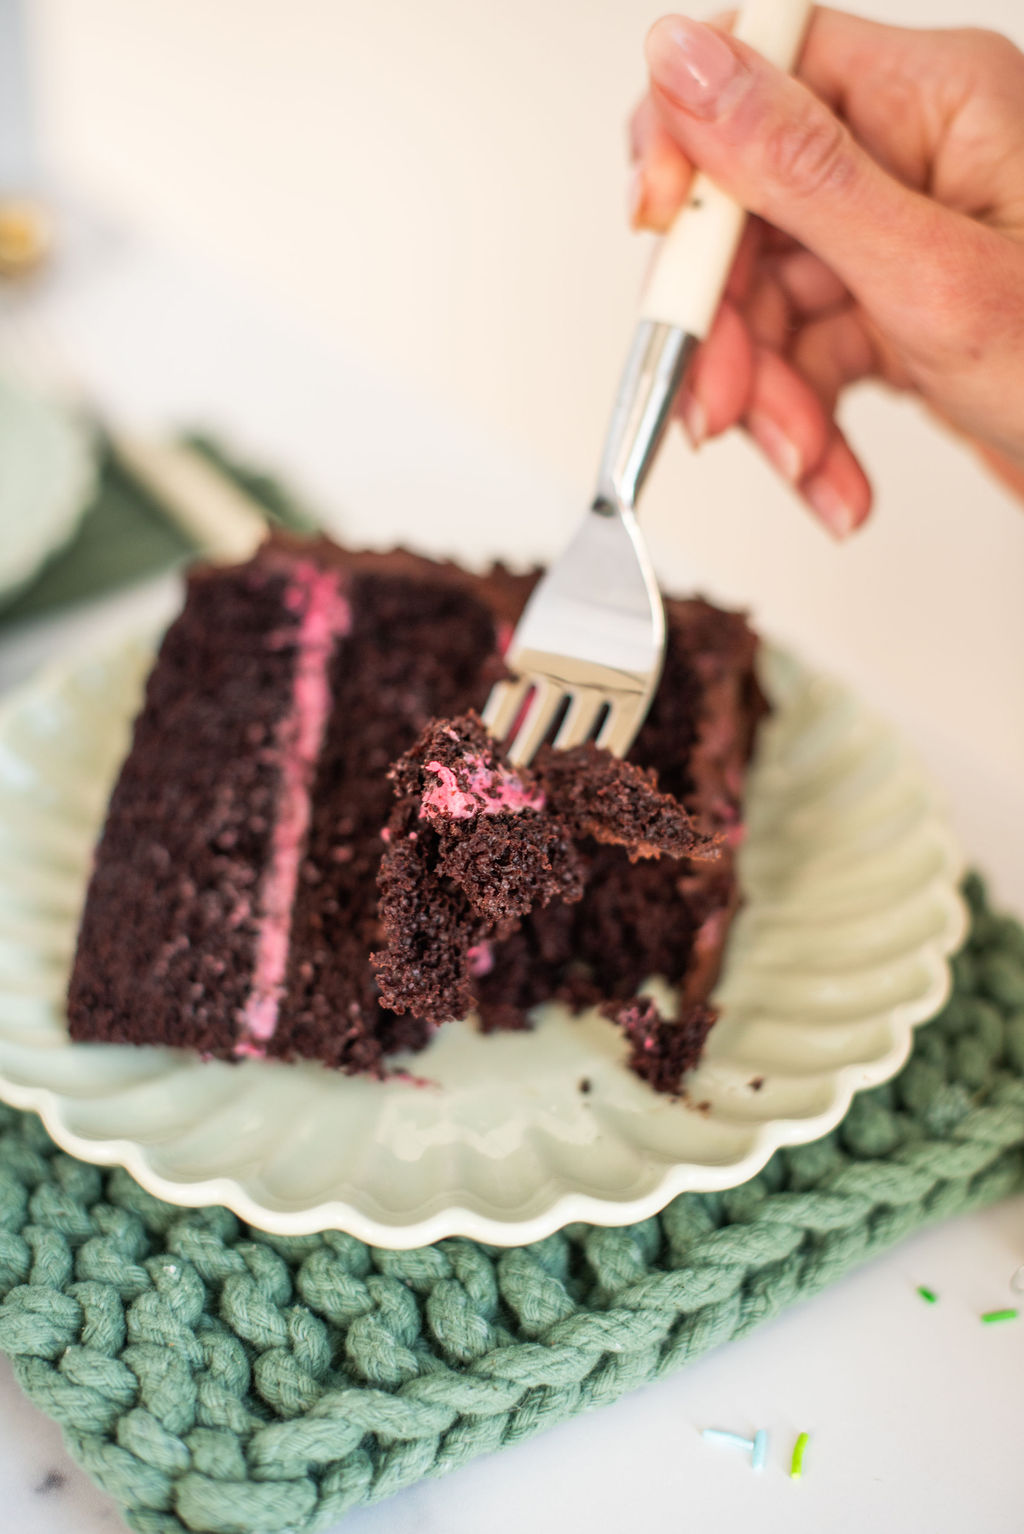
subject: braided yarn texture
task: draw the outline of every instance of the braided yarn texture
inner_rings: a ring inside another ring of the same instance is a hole
[[[926,1224],[1024,1189],[1024,928],[990,910],[978,880],[966,886],[973,913],[970,941],[954,961],[954,991],[942,1014],[918,1031],[912,1057],[894,1081],[858,1096],[839,1129],[813,1144],[778,1152],[758,1177],[727,1193],[679,1196],[660,1216],[615,1230],[576,1224],[537,1244],[505,1250],[456,1238],[404,1253],[372,1248],[341,1233],[283,1239],[258,1232],[222,1208],[183,1210],[149,1196],[122,1170],[89,1166],[56,1150],[37,1117],[0,1106],[0,1342],[29,1398],[61,1425],[72,1454],[120,1505],[129,1525],[143,1534],[260,1534],[327,1529],[347,1512],[618,1397],[751,1329]]]

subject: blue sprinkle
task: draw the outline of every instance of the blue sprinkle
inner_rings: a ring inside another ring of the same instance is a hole
[[[750,1452],[754,1450],[754,1441],[731,1431],[717,1428],[705,1428],[701,1435],[707,1440],[730,1444],[744,1449]]]
[[[768,1441],[768,1436],[766,1431],[762,1429],[756,1432],[753,1442],[751,1468],[756,1471],[760,1471],[763,1467],[766,1460]]]

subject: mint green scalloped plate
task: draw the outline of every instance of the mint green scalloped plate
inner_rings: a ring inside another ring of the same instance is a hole
[[[913,1026],[934,1014],[949,993],[948,957],[967,927],[958,887],[961,863],[929,779],[897,734],[844,688],[767,649],[762,678],[776,711],[763,729],[748,792],[749,834],[740,865],[748,902],[735,923],[717,996],[723,1014],[681,1101],[654,1094],[625,1067],[622,1040],[610,1023],[546,1007],[533,1033],[482,1037],[469,1023],[448,1025],[425,1052],[405,1062],[410,1074],[383,1081],[341,1076],[314,1065],[205,1063],[185,1052],[70,1043],[65,1027],[64,994],[91,854],[152,652],[141,640],[43,678],[0,711],[0,1097],[40,1113],[56,1142],[89,1162],[122,1164],[153,1194],[184,1205],[225,1204],[258,1227],[285,1234],[340,1228],[372,1243],[405,1248],[456,1234],[506,1245],[536,1240],[575,1219],[617,1225],[649,1216],[680,1192],[731,1187],[754,1175],[778,1147],[817,1138],[839,1123],[854,1092],[893,1076],[909,1053]]]

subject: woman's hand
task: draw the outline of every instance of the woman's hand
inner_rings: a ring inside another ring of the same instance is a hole
[[[719,316],[699,355],[679,410],[695,444],[740,422],[833,533],[843,537],[865,520],[872,500],[868,478],[834,420],[837,403],[846,386],[869,377],[918,394],[935,413],[973,441],[996,470],[1024,495],[1024,55],[999,35],[978,31],[917,31],[884,26],[834,11],[816,9],[795,81],[717,28],[674,16],[658,21],[646,40],[651,89],[633,117],[633,215],[636,225],[665,230],[682,202],[695,164],[756,215],[746,233]]]

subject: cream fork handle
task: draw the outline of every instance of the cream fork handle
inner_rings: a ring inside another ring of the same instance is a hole
[[[702,173],[696,174],[686,202],[661,243],[641,304],[640,319],[674,327],[700,340],[707,335],[724,291],[744,226],[746,212]],[[741,11],[732,33],[788,73],[796,63],[813,6],[810,0],[750,0]]]
[[[197,546],[203,557],[220,564],[248,561],[268,534],[268,523],[260,507],[225,474],[194,449],[176,442],[134,435],[105,420],[103,427],[114,453],[130,476],[146,490]]]

